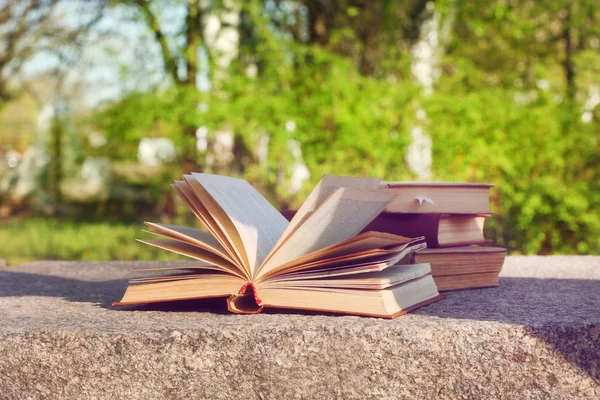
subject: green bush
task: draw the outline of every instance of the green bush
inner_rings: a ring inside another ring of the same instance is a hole
[[[427,113],[427,131],[433,141],[433,180],[490,182],[496,185],[492,192],[492,208],[495,214],[486,227],[487,236],[513,253],[532,254],[595,254],[600,252],[600,204],[597,124],[581,122],[582,109],[557,101],[554,93],[537,90],[520,90],[484,86],[476,90],[457,85],[455,76],[444,78],[431,96],[422,96],[408,83],[360,75],[351,62],[335,56],[313,51],[310,63],[297,65],[282,88],[280,77],[248,78],[244,73],[235,73],[220,84],[218,97],[200,94],[188,104],[188,120],[209,127],[211,133],[228,128],[241,142],[248,155],[241,170],[228,170],[216,172],[243,175],[280,207],[297,207],[323,173],[384,177],[389,180],[414,179],[404,160],[417,103]],[[128,97],[101,113],[103,130],[121,132],[125,145],[130,139],[132,147],[145,131],[155,132],[151,121],[169,121],[159,124],[167,135],[181,135],[179,118],[167,117],[169,109],[183,115],[185,106],[172,104],[179,98],[171,93],[154,92]],[[303,158],[311,173],[311,179],[300,192],[291,194],[286,186],[294,159],[290,153],[289,142],[292,138],[301,144]],[[256,155],[261,134],[269,137],[268,165],[259,165]],[[208,105],[208,112],[199,112],[194,104],[201,101]],[[291,132],[285,129],[287,121],[293,121],[297,128]],[[146,114],[141,124],[136,118],[141,112]]]
[[[116,260],[154,260],[185,259],[185,257],[176,255],[138,242],[134,239],[150,236],[141,231],[145,227],[141,222],[136,225],[127,225],[116,223],[100,223],[88,222],[84,223],[65,220],[33,218],[35,219],[13,219],[8,221],[0,222],[0,242],[9,244],[4,246],[1,256],[10,265],[37,260],[76,260],[93,261]]]
[[[499,89],[488,89],[459,95],[455,93],[439,93],[426,100],[425,107],[430,119],[430,132],[433,138],[434,175],[437,180],[480,181],[496,183],[492,198],[492,208],[496,215],[489,221],[487,234],[499,244],[509,248],[513,253],[536,254],[562,253],[567,254],[600,253],[600,213],[598,146],[597,128],[594,123],[586,124],[580,121],[581,110],[571,110],[567,105],[556,102],[544,93],[531,93],[531,101],[522,105],[514,100],[516,92]]]

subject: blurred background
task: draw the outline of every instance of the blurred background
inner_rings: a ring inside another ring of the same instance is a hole
[[[186,171],[200,171],[244,177],[279,208],[296,208],[324,173],[382,177],[387,180],[432,180],[494,183],[491,206],[496,215],[486,222],[486,236],[513,254],[600,254],[600,4],[595,0],[491,0],[483,1],[363,0],[156,0],[0,0],[0,255],[9,265],[37,259],[107,260],[112,259],[165,259],[172,256],[135,242],[146,220],[198,225],[168,185]]]

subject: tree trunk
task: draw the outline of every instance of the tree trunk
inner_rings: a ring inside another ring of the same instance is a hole
[[[334,26],[334,20],[338,7],[337,8],[338,2],[334,1],[310,0],[305,0],[304,3],[308,10],[309,32],[309,42],[321,46],[325,46],[328,44],[331,33]]]
[[[437,65],[437,51],[439,28],[439,17],[435,12],[433,2],[427,2],[416,17],[419,22],[418,35],[416,40],[411,49],[412,60],[411,71],[414,78],[422,88],[424,95],[432,94],[433,88],[433,82],[435,78]],[[411,129],[411,141],[406,154],[406,161],[411,171],[421,180],[430,180],[432,175],[432,140],[425,132],[426,114],[418,105],[416,123]]]
[[[183,91],[182,96],[184,101],[191,101],[186,92],[188,91],[193,92],[197,90],[198,58],[198,50],[202,44],[202,15],[199,0],[187,0],[187,11],[185,27],[185,31],[186,45],[184,53],[185,71],[185,78],[178,83]],[[184,141],[182,155],[182,172],[187,173],[200,170],[197,161],[196,136],[196,131],[197,127],[182,122],[182,128],[184,137]]]
[[[201,31],[202,27],[200,6],[198,0],[188,0],[187,14],[186,19],[186,43],[187,45],[185,50],[186,72],[186,77],[185,84],[196,89],[196,80],[198,69],[198,59],[197,55],[198,49],[201,44]]]
[[[48,189],[49,193],[53,196],[55,201],[61,201],[61,184],[63,172],[63,157],[62,146],[64,131],[63,119],[56,115],[52,121],[50,132],[51,137],[50,140],[50,145],[51,161],[49,166]]]
[[[566,95],[570,105],[574,104],[576,91],[575,74],[573,60],[573,42],[571,24],[572,18],[571,5],[569,5],[566,10],[564,21],[563,37],[565,49],[565,57],[563,64],[566,82]]]
[[[415,11],[414,17],[417,21],[416,40],[411,49],[412,60],[411,71],[414,78],[422,88],[424,96],[432,95],[434,89],[433,85],[440,75],[438,63],[440,57],[443,52],[448,40],[454,19],[454,11],[452,7],[444,20],[436,9],[433,1],[420,1]],[[420,180],[429,180],[432,176],[432,141],[425,131],[427,116],[424,110],[417,105],[416,123],[411,129],[412,142],[407,150],[406,161],[409,167]]]

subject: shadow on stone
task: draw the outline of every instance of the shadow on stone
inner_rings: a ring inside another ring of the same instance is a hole
[[[495,288],[450,292],[446,299],[415,311],[415,314],[447,318],[487,321],[493,321],[525,326],[528,333],[542,340],[551,348],[600,383],[600,281],[580,279],[547,279],[502,277],[500,286]],[[525,362],[522,360],[510,360],[514,362]]]
[[[226,299],[224,296],[223,298],[213,298],[189,300],[173,301],[140,305],[116,307],[111,306],[107,307],[118,311],[143,311],[166,312],[207,312],[222,315],[231,313],[227,310]]]
[[[500,277],[500,287],[449,292],[448,297],[444,300],[414,311],[415,314],[436,316],[442,318],[450,318],[489,321],[526,325],[534,327],[561,322],[567,322],[573,324],[585,324],[591,321],[600,322],[600,280],[572,279],[544,279],[532,278]]]
[[[0,271],[0,297],[17,296],[38,296],[61,297],[74,302],[84,302],[97,303],[103,307],[111,307],[111,303],[122,295],[127,285],[127,279],[123,279],[102,281],[89,281],[65,278],[64,277],[40,274]]]
[[[104,308],[118,310],[162,311],[169,312],[191,312],[206,311],[221,314],[228,313],[226,305],[225,298],[220,298],[178,301],[119,307],[113,307],[112,302],[117,301],[121,298],[128,284],[128,279],[120,279],[101,281],[88,281],[41,274],[0,271],[0,297],[17,296],[38,296],[59,297],[74,302],[82,302],[95,303]]]
[[[92,281],[72,279],[59,276],[31,273],[12,272],[5,270],[0,272],[0,297],[19,296],[42,296],[63,298],[69,301],[95,303],[104,308],[119,311],[146,311],[169,312],[209,312],[217,314],[231,314],[227,309],[225,297],[221,298],[216,298],[174,301],[147,304],[116,307],[112,306],[112,302],[117,301],[121,298],[128,284],[128,279],[120,279],[101,281]],[[322,313],[310,311],[279,309],[270,309],[263,312],[270,314],[322,315]],[[342,315],[344,314],[329,313],[328,315]]]

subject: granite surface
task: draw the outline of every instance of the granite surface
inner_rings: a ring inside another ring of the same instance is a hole
[[[248,399],[487,398],[600,398],[600,257],[507,257],[499,288],[451,292],[446,299],[394,320],[281,311],[271,311],[256,315],[229,315],[222,299],[114,309],[109,303],[120,299],[129,278],[138,275],[133,269],[165,264],[133,262],[88,263],[74,262],[35,262],[0,270],[0,399],[202,399]]]

